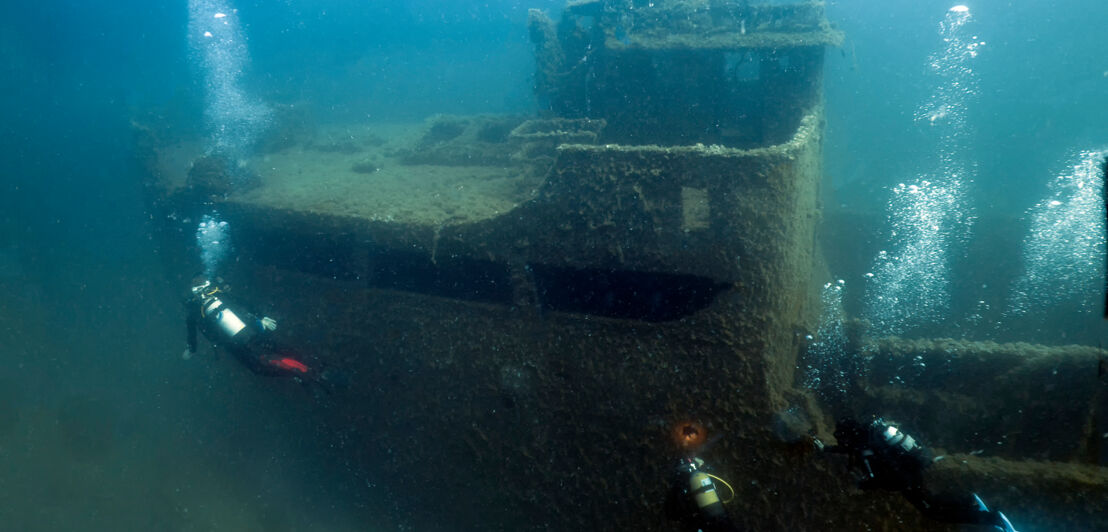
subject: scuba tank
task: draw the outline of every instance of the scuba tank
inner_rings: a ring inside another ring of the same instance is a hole
[[[879,427],[884,424],[881,420],[877,420],[874,425],[876,430],[881,430],[881,437],[884,445],[901,453],[908,454],[919,452],[921,449],[912,437],[907,434],[902,432],[896,427],[892,425],[886,425],[882,431]]]
[[[677,470],[682,479],[683,489],[695,504],[698,512],[708,521],[728,521],[728,515],[717,491],[712,476],[703,470],[704,463],[702,459],[693,457],[680,460]]]
[[[222,302],[216,295],[220,290],[219,286],[213,284],[210,280],[206,280],[201,284],[193,287],[192,291],[195,297],[200,301],[201,317],[214,323],[229,339],[233,339],[247,327],[245,322]]]
[[[863,472],[869,479],[876,479],[879,475],[882,479],[901,478],[905,472],[921,471],[931,465],[932,457],[929,451],[917,443],[913,437],[901,431],[895,426],[878,417],[868,425],[868,442],[860,450],[861,465],[865,468]]]
[[[207,319],[211,319],[229,338],[233,338],[244,329],[246,328],[246,324],[232,311],[224,306],[223,302],[216,297],[212,296],[203,303],[202,315]]]
[[[704,460],[692,454],[697,450],[701,449],[707,444],[705,427],[695,422],[685,422],[674,427],[672,435],[682,454],[677,463],[670,480],[670,488],[666,503],[666,514],[672,519],[679,520],[694,529],[706,532],[737,532],[724,505],[735,499],[735,491],[727,481],[709,472]],[[725,486],[731,493],[726,499],[722,499],[717,489],[717,482]]]

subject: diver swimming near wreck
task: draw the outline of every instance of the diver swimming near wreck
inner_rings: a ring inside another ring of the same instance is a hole
[[[690,456],[679,460],[671,478],[665,509],[668,518],[684,523],[691,530],[706,532],[739,532],[743,530],[734,524],[724,506],[735,498],[734,490],[723,479],[710,473],[703,459]],[[720,497],[717,491],[716,482],[724,484],[730,491],[730,497],[725,499]]]
[[[836,445],[826,446],[818,439],[813,440],[817,450],[849,456],[851,471],[861,478],[857,486],[863,490],[880,490],[898,492],[927,518],[944,523],[989,526],[1000,532],[1018,532],[1002,512],[989,509],[976,493],[950,494],[933,492],[925,485],[924,472],[934,461],[930,452],[909,435],[878,417],[866,425],[848,417],[838,421],[835,432]],[[667,518],[681,522],[686,529],[707,532],[736,532],[742,530],[732,520],[725,506],[736,498],[735,490],[724,479],[711,473],[704,460],[696,455],[707,446],[706,430],[699,423],[684,423],[675,428],[674,437],[682,454],[671,476],[665,507]],[[730,491],[728,496],[722,498],[716,488],[720,483]]]
[[[256,375],[293,378],[305,384],[322,384],[324,380],[323,373],[312,367],[277,343],[271,334],[277,327],[277,322],[269,317],[258,317],[228,304],[224,301],[225,291],[221,284],[204,276],[198,276],[193,279],[186,302],[187,312],[187,349],[183,355],[188,358],[197,351],[198,331],[218,348],[221,347],[235,357],[239,362]]]
[[[674,427],[673,438],[679,449],[681,455],[671,475],[665,505],[665,513],[668,518],[681,523],[690,530],[705,532],[739,532],[743,530],[734,524],[725,506],[736,498],[736,493],[729,483],[722,478],[713,474],[703,459],[695,455],[712,443],[706,437],[706,429],[697,422],[686,422]],[[721,498],[717,489],[717,482],[727,487],[730,492],[729,497]]]
[[[1016,532],[1004,513],[989,509],[975,493],[957,495],[933,493],[925,484],[923,472],[935,461],[930,452],[907,434],[880,418],[864,424],[848,417],[837,422],[835,433],[836,445],[826,447],[817,439],[816,444],[821,451],[849,455],[851,469],[862,477],[857,486],[863,490],[880,490],[898,492],[929,519],[954,524],[988,525],[1001,532]]]

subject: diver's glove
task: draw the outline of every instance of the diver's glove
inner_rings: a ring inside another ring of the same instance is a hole
[[[994,526],[995,529],[1001,532],[1018,532],[1011,523],[1005,515],[1001,512],[997,512],[998,518],[1000,523]]]
[[[187,360],[188,360],[192,357],[194,353],[190,348],[186,347],[182,354],[182,359]]]
[[[274,331],[277,327],[277,321],[269,317],[264,317],[259,320],[259,323],[265,331]]]
[[[991,512],[980,497],[975,492],[972,497],[977,505],[978,511],[992,515],[994,521],[992,525],[994,529],[999,532],[1017,532],[1016,530],[1007,517],[1000,511]]]

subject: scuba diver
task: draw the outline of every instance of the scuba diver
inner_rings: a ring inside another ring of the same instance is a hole
[[[733,489],[729,498],[722,501],[716,489],[714,479],[728,486],[725,481],[706,471],[705,462],[698,457],[686,457],[679,460],[672,477],[665,507],[667,516],[671,519],[682,522],[690,530],[708,532],[741,532],[741,529],[734,525],[723,505],[733,500],[735,495]]]
[[[836,445],[824,447],[821,441],[816,440],[816,446],[823,451],[848,455],[851,467],[863,477],[857,486],[864,490],[881,490],[899,492],[926,517],[945,523],[987,525],[1004,532],[1017,532],[1002,512],[990,510],[976,494],[959,496],[933,494],[924,484],[924,470],[935,461],[930,452],[896,427],[877,417],[868,425],[846,417],[838,422],[835,431]]]
[[[666,515],[672,520],[679,521],[690,530],[709,532],[739,532],[742,530],[733,524],[724,505],[734,499],[736,493],[725,480],[707,471],[704,460],[695,456],[695,452],[706,446],[706,430],[699,423],[691,422],[676,426],[673,432],[675,441],[683,452],[672,474],[665,506]],[[725,500],[721,500],[714,481],[720,482],[731,491],[730,497]]]
[[[272,333],[277,327],[277,322],[269,317],[257,317],[244,311],[231,308],[223,299],[225,291],[218,280],[214,281],[203,276],[199,276],[193,279],[190,293],[186,301],[187,313],[187,349],[183,355],[187,360],[197,351],[197,332],[199,331],[217,347],[222,347],[256,375],[284,377],[291,377],[305,384],[321,382],[321,374],[275,343]]]

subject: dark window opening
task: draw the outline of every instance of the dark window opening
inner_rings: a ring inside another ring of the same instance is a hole
[[[680,319],[708,307],[719,293],[730,286],[702,277],[687,275],[592,269],[574,269],[537,265],[532,265],[539,301],[544,308],[559,311],[589,314],[608,317],[658,322]]]
[[[458,299],[510,304],[513,294],[509,267],[505,264],[462,258],[440,258],[434,262],[425,253],[398,251],[356,242],[354,238],[305,238],[300,235],[289,236],[278,232],[261,232],[242,240],[241,250],[248,260],[321,277],[346,281],[363,281],[370,287],[411,292]],[[356,252],[368,250],[367,256]]]
[[[309,239],[292,237],[276,232],[264,232],[243,240],[242,253],[247,260],[326,278],[367,283],[366,287],[410,292],[448,298],[509,305],[513,303],[515,293],[510,267],[506,264],[460,257],[439,258],[434,262],[423,252],[393,250],[354,241],[352,237]],[[728,289],[731,285],[700,276],[601,269],[579,269],[533,264],[531,268],[539,306],[556,311],[653,322],[671,321],[685,317],[710,306],[718,294]]]
[[[250,235],[248,240],[244,239],[240,248],[253,262],[272,265],[321,277],[344,280],[355,280],[361,275],[352,259],[352,239],[339,237],[308,239],[296,235],[291,236],[278,232],[263,232]]]
[[[725,70],[728,80],[739,83],[746,83],[755,82],[760,80],[761,58],[754,52],[745,51],[743,52],[725,52],[724,56],[725,66]]]
[[[370,250],[368,280],[370,287],[405,291],[458,299],[508,304],[512,301],[511,272],[506,264],[462,258],[440,258],[434,262],[425,254],[413,252],[399,252],[391,250]]]

